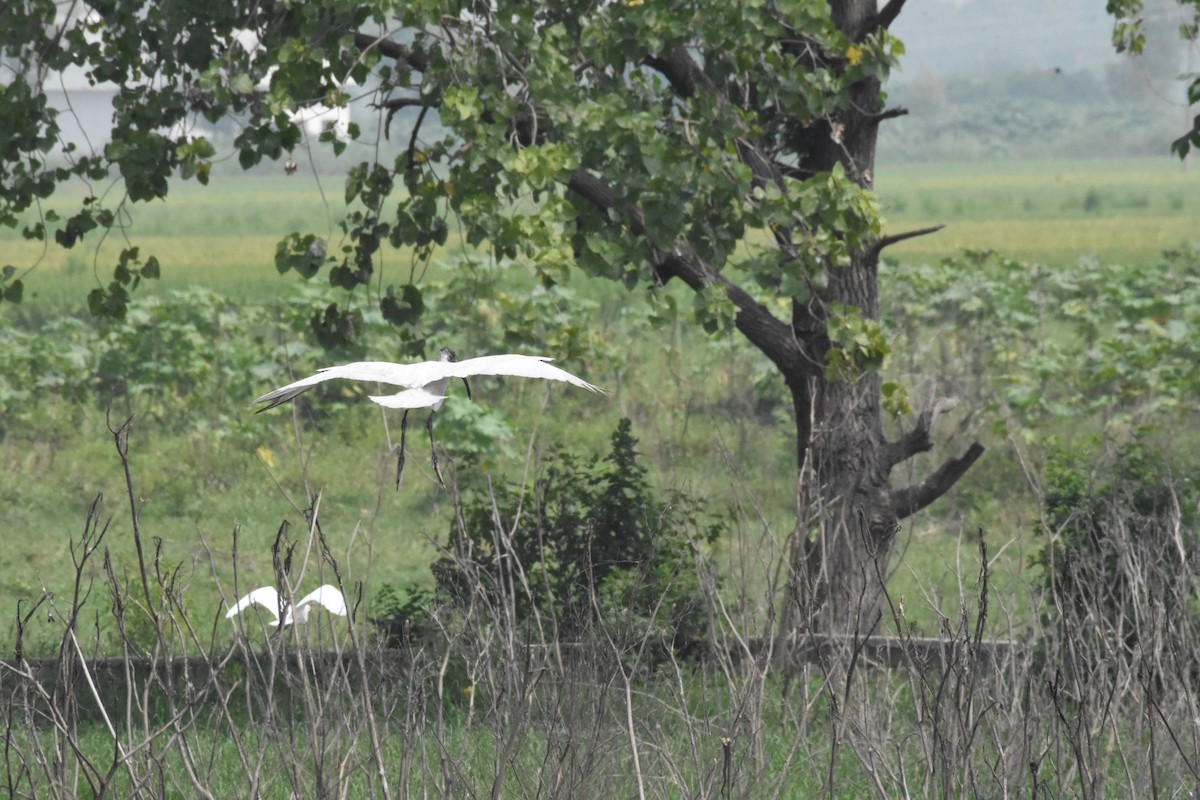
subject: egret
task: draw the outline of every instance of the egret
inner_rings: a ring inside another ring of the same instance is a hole
[[[382,407],[403,409],[397,473],[397,487],[400,481],[405,459],[405,441],[408,412],[413,409],[431,408],[426,424],[431,446],[433,468],[440,484],[445,487],[439,468],[433,434],[433,420],[446,398],[445,393],[452,378],[462,378],[470,399],[469,376],[500,375],[561,381],[603,395],[604,390],[550,364],[551,358],[516,354],[502,354],[459,360],[452,349],[444,346],[439,352],[437,360],[410,364],[398,364],[390,362],[359,362],[321,369],[317,373],[270,392],[254,400],[251,405],[266,404],[259,412],[273,408],[328,380],[341,379],[378,382],[403,387],[402,391],[389,395],[373,395],[368,398]]]
[[[280,597],[274,586],[265,586],[252,591],[240,599],[226,614],[227,619],[231,619],[253,604],[258,604],[266,608],[274,618],[269,624],[274,627],[281,625],[280,612],[282,607],[283,614],[282,625],[303,624],[307,622],[309,612],[313,604],[318,604],[334,614],[347,617],[347,607],[344,596],[338,588],[332,585],[324,584],[292,605]]]

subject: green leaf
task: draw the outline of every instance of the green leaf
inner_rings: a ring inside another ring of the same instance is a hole
[[[478,88],[471,86],[458,86],[446,89],[442,97],[441,112],[444,122],[449,125],[462,124],[476,119],[482,110]]]
[[[293,269],[306,279],[312,278],[327,261],[327,246],[325,241],[312,234],[303,235],[293,232],[284,237],[276,246],[275,263],[278,273],[283,274]]]
[[[247,95],[255,93],[255,83],[252,77],[244,71],[234,76],[230,82],[230,86],[234,92]]]
[[[406,284],[401,289],[401,295],[397,297],[394,286],[389,286],[385,295],[380,302],[380,309],[385,319],[390,323],[398,327],[416,325],[424,311],[424,301],[420,289],[412,284]]]

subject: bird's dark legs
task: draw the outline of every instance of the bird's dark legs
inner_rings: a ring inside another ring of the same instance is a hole
[[[432,411],[428,417],[426,426],[429,435],[432,458],[432,465],[436,475],[442,488],[447,488],[440,472],[433,433],[433,424],[436,411]]]
[[[408,409],[406,409],[401,421],[399,454],[398,452],[396,487],[399,489],[406,458],[406,437]],[[426,426],[430,442],[433,468],[441,486],[446,489],[445,483],[440,471],[433,432],[433,425],[436,412],[431,412],[427,420]]]
[[[396,487],[398,491],[399,489],[405,461],[405,445],[408,409],[406,409],[402,417],[399,449],[397,467]]]
[[[464,377],[462,380],[466,389],[467,397],[473,400],[470,387],[468,380]]]

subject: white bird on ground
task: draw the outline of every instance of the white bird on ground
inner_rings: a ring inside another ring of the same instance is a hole
[[[550,364],[551,358],[513,354],[485,356],[459,361],[452,349],[445,347],[439,351],[438,360],[409,364],[400,364],[389,362],[358,362],[322,369],[318,373],[270,392],[254,400],[251,405],[266,403],[260,412],[287,402],[316,385],[332,379],[371,381],[403,387],[403,391],[390,395],[372,395],[369,399],[383,407],[404,409],[397,472],[397,486],[400,481],[405,459],[405,439],[408,411],[420,408],[431,408],[426,425],[430,439],[434,471],[441,485],[445,486],[439,469],[433,435],[433,420],[445,400],[445,394],[451,379],[462,378],[470,399],[469,376],[500,375],[561,381],[603,395],[604,390]]]
[[[321,605],[331,613],[341,616],[347,616],[348,611],[343,593],[333,585],[325,584],[305,596],[294,604],[289,604],[286,599],[281,598],[274,586],[265,586],[252,591],[240,599],[226,614],[227,619],[231,619],[253,604],[258,604],[266,608],[275,619],[268,624],[279,627],[281,609],[283,614],[282,625],[303,624],[307,622],[309,612],[313,604]]]

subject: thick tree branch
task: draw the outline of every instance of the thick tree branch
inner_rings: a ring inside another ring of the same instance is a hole
[[[423,98],[415,97],[397,97],[395,98],[390,98],[380,103],[373,104],[373,107],[387,110],[392,113],[404,108],[413,107],[438,107],[441,103],[436,99],[431,101]]]
[[[376,49],[382,56],[393,59],[399,66],[422,72],[426,69],[427,65],[424,58],[407,46],[396,42],[384,36],[378,36],[360,31],[354,33],[355,45],[362,51]]]
[[[815,170],[811,169],[803,168],[799,166],[775,161],[773,166],[782,175],[793,180],[800,182],[807,180],[813,177],[817,174]]]
[[[669,244],[655,243],[652,231],[647,231],[641,209],[620,196],[586,169],[578,168],[568,181],[568,189],[602,212],[616,211],[634,234],[646,237],[654,250],[649,255],[657,274],[666,279],[677,277],[697,292],[711,286],[721,286],[736,309],[735,326],[788,376],[811,375],[816,368],[810,359],[803,359],[790,327],[776,317],[750,294],[702,259],[690,243],[680,240]],[[665,56],[647,58],[646,63],[661,71],[681,97],[692,97],[698,90],[711,94],[721,107],[730,103],[685,48],[677,48]],[[759,182],[772,182],[783,188],[785,184],[782,170],[757,144],[744,137],[738,137],[734,144],[741,159],[748,165]],[[355,39],[360,49],[377,48],[381,54],[418,71],[426,65],[410,48],[387,39],[357,32]],[[436,99],[392,98],[380,105],[391,115],[403,107],[437,105]],[[514,120],[519,130],[521,120]]]
[[[962,456],[947,460],[931,475],[921,482],[891,492],[889,498],[891,508],[898,519],[903,519],[926,507],[947,492],[970,468],[986,449],[977,442],[972,444]]]
[[[871,21],[872,25],[876,28],[880,27],[887,28],[894,22],[901,12],[906,0],[890,0],[884,8],[879,11]]]
[[[644,62],[664,75],[680,97],[687,99],[702,91],[712,97],[722,111],[732,104],[722,89],[713,82],[686,48],[678,47],[661,57],[651,56],[645,58]],[[749,132],[740,115],[735,113],[733,117],[735,124],[742,134],[735,139],[734,143],[739,159],[750,168],[756,186],[774,185],[785,195],[788,189],[785,173],[780,164],[757,143],[748,136]],[[795,224],[804,225],[803,219],[798,219],[792,224],[780,224],[775,231],[774,237],[781,250],[787,258],[794,261],[801,258],[793,241],[792,232]],[[795,375],[800,373],[784,371],[784,375]],[[811,374],[811,370],[804,370],[803,375]]]
[[[664,56],[649,55],[644,58],[643,62],[663,75],[671,85],[677,95],[684,99],[691,99],[695,94],[701,80],[707,80],[697,64],[680,47]]]
[[[880,28],[889,28],[901,12],[907,0],[891,0],[875,14],[867,18],[853,33],[852,39],[858,41],[870,33]]]
[[[416,147],[419,133],[427,113],[431,107],[423,106],[413,127],[410,135],[407,153],[407,166],[409,170],[413,170],[417,167],[416,160]],[[385,133],[386,135],[389,127],[385,124]],[[389,114],[389,124],[391,114]]]
[[[884,236],[879,238],[870,248],[869,255],[876,258],[884,248],[891,246],[905,240],[935,233],[943,229],[946,225],[940,224],[939,225],[926,227]]]
[[[900,106],[890,106],[873,113],[866,114],[862,115],[865,122],[877,125],[886,120],[896,118],[907,115],[909,112],[907,108]]]
[[[421,109],[413,136],[415,136],[429,108],[437,108],[440,104],[437,100],[429,101],[421,98],[399,97],[397,98],[390,98],[381,103],[373,104],[373,107],[386,111],[383,128],[385,138],[390,140],[390,126],[396,113],[405,108],[416,107]],[[412,150],[410,141],[410,158]]]
[[[928,411],[919,416],[916,426],[897,441],[888,443],[883,454],[889,470],[906,460],[920,453],[929,451],[933,446],[931,418]]]
[[[706,74],[687,49],[679,47],[662,56],[647,56],[643,62],[661,73],[680,97],[688,100],[701,91],[713,97],[721,109],[731,104],[727,96]],[[739,136],[734,143],[740,158],[751,170],[757,182],[763,184],[768,182],[776,184],[781,190],[785,190],[784,176],[773,159],[762,150],[760,146],[745,136]],[[739,118],[736,124],[745,133],[749,133]]]
[[[932,433],[933,426],[939,416],[954,409],[958,404],[957,398],[938,398],[932,400],[927,408],[919,415],[915,426],[897,441],[886,443],[884,451],[884,457],[889,471],[897,465],[920,453],[932,449],[933,444]]]
[[[567,184],[569,190],[587,202],[604,215],[614,210],[624,219],[631,232],[650,241],[654,251],[649,255],[657,273],[667,279],[675,276],[697,292],[711,286],[720,286],[736,309],[735,324],[739,331],[779,367],[785,376],[798,374],[805,367],[797,344],[788,325],[777,318],[751,295],[702,259],[691,244],[680,239],[667,246],[654,243],[652,232],[647,231],[641,208],[621,197],[610,187],[586,169],[580,167],[573,172]]]

